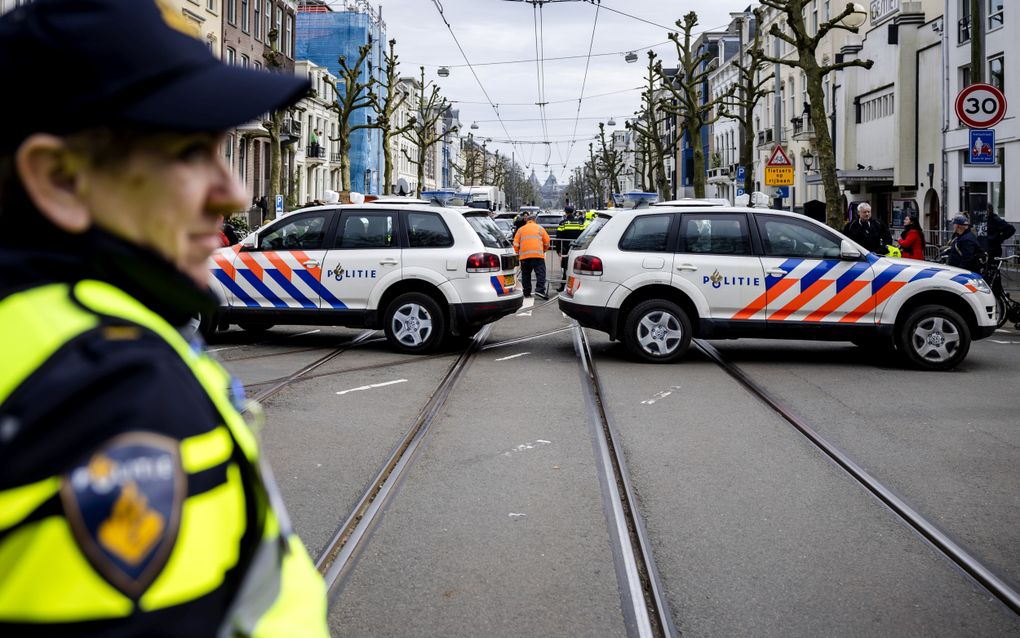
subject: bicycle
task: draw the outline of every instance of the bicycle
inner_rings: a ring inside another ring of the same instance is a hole
[[[997,327],[1001,327],[1008,321],[1014,324],[1015,329],[1020,330],[1020,302],[1013,300],[1009,292],[1004,289],[1002,282],[1002,274],[1000,269],[1003,262],[1020,258],[1020,254],[1007,257],[997,257],[990,259],[983,269],[982,276],[991,288],[996,300],[996,307]]]

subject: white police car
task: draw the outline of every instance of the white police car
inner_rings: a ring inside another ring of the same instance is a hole
[[[419,354],[433,350],[449,335],[472,335],[483,325],[519,309],[523,294],[514,287],[519,258],[486,211],[458,211],[407,198],[387,198],[364,204],[319,206],[292,212],[255,232],[240,245],[218,250],[212,257],[212,286],[224,299],[216,316],[205,321],[205,332],[234,323],[252,331],[280,324],[303,324],[382,328],[394,349]]]
[[[995,332],[995,298],[980,276],[961,269],[914,260],[879,257],[826,226],[800,215],[764,209],[656,205],[648,208],[615,212],[611,219],[600,215],[573,244],[569,257],[568,283],[558,302],[561,310],[584,326],[607,332],[612,339],[620,339],[637,358],[655,363],[678,360],[688,348],[692,337],[713,338],[747,337],[838,340],[895,346],[917,367],[940,370],[955,367],[966,355],[972,342]]]

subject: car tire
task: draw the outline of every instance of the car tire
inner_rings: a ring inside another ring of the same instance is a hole
[[[952,309],[936,305],[925,305],[912,310],[898,330],[897,340],[899,349],[913,367],[926,370],[941,371],[952,369],[966,357],[971,343],[971,337],[968,325],[960,315]]]
[[[660,363],[667,363],[675,361],[682,357],[689,348],[692,336],[691,324],[687,315],[678,305],[666,300],[649,300],[640,303],[628,314],[624,329],[623,341],[630,352],[641,361]]]
[[[258,333],[264,332],[274,327],[275,324],[249,323],[248,322],[236,324],[245,332]]]
[[[194,324],[196,332],[202,337],[204,341],[208,342],[212,340],[217,331],[218,325],[217,317],[214,314],[206,313],[195,316],[191,323]]]
[[[384,315],[384,328],[387,339],[396,350],[407,353],[420,354],[432,352],[439,347],[445,336],[446,321],[440,307],[432,297],[422,293],[406,293],[397,297],[388,305]]]

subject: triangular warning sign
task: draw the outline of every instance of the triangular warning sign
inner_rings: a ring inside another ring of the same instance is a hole
[[[791,163],[786,153],[781,145],[777,145],[767,163],[767,166],[791,166]]]

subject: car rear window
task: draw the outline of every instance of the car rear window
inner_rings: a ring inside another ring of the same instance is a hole
[[[452,235],[441,217],[434,213],[408,212],[407,217],[408,247],[413,248],[424,248],[447,247],[452,246],[454,242]]]
[[[475,231],[485,247],[492,248],[503,248],[509,246],[509,242],[505,238],[502,232],[488,214],[466,214],[465,218]]]
[[[561,217],[557,215],[540,215],[535,219],[539,225],[556,225],[558,226],[561,220]]]
[[[673,217],[670,213],[663,215],[644,215],[635,217],[619,242],[619,249],[627,251],[654,252],[666,252],[668,244],[668,233]]]
[[[590,245],[592,241],[611,218],[607,216],[599,216],[590,222],[581,233],[571,244],[571,248],[586,249]]]

